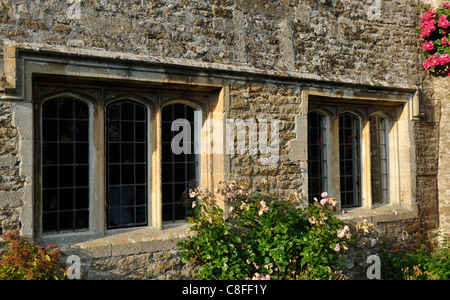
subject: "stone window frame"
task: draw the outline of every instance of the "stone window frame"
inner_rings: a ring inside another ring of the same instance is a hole
[[[353,88],[345,86],[331,88],[312,85],[304,87],[302,91],[302,104],[306,115],[298,117],[296,123],[297,136],[307,135],[307,113],[314,111],[326,116],[327,136],[332,146],[327,148],[328,186],[328,194],[337,198],[339,205],[339,218],[351,220],[367,220],[374,223],[406,219],[417,217],[418,211],[415,192],[415,179],[416,173],[414,131],[414,123],[419,119],[420,113],[417,93],[413,91],[395,90],[384,91]],[[362,172],[362,202],[360,207],[344,209],[340,208],[339,175],[339,163],[333,163],[339,160],[339,115],[343,112],[350,112],[358,116],[361,121],[361,137],[362,147],[361,152]],[[371,196],[370,165],[370,150],[369,117],[376,114],[387,120],[389,135],[388,141],[389,153],[389,203],[378,205],[372,205]],[[305,184],[304,199],[309,199],[308,185]],[[305,147],[305,157],[307,161],[307,147]],[[335,106],[342,106],[338,111]]]
[[[46,83],[54,76],[45,76],[41,78],[37,76],[34,81],[34,88],[35,94],[34,105],[36,109],[34,111],[36,140],[40,141],[41,117],[41,104],[51,99],[62,97],[72,98],[83,102],[89,105],[89,119],[90,177],[101,179],[90,182],[90,195],[89,230],[45,235],[42,230],[40,195],[40,183],[41,173],[40,168],[41,142],[35,143],[35,177],[34,182],[35,204],[35,235],[41,237],[65,236],[95,233],[103,233],[137,229],[142,228],[138,227],[107,229],[105,208],[106,202],[106,164],[103,158],[106,154],[105,111],[108,104],[123,100],[132,100],[144,105],[147,109],[147,118],[148,122],[147,135],[148,146],[147,151],[148,171],[148,225],[142,227],[149,227],[163,229],[163,226],[169,226],[186,224],[186,221],[179,221],[169,224],[162,221],[161,170],[161,120],[162,108],[177,103],[186,104],[202,112],[202,124],[208,118],[211,99],[211,93],[195,91],[190,92],[164,89],[142,89],[134,93],[129,91],[135,88],[131,83],[122,88],[110,88],[109,95],[105,92],[108,84],[99,81],[86,84],[73,82],[66,84],[64,79],[61,83]],[[201,154],[199,164],[199,186],[207,186],[211,179],[205,169],[209,166],[205,164],[207,153]],[[68,83],[74,79],[66,78]],[[197,132],[200,136],[203,132]]]
[[[337,105],[336,112],[332,112],[333,109],[321,102],[318,106],[310,109],[307,113],[316,112],[325,118],[325,126],[328,139],[326,142],[327,150],[326,165],[327,185],[328,189],[322,192],[335,191],[336,193],[329,192],[329,194],[337,198],[339,204],[340,202],[340,193],[337,188],[332,188],[332,182],[340,182],[340,166],[336,163],[332,163],[338,158],[332,153],[339,153],[339,117],[345,113],[349,113],[357,117],[359,121],[360,141],[361,177],[362,187],[360,204],[348,208],[365,207],[370,208],[383,205],[390,204],[389,201],[379,205],[373,205],[371,193],[371,186],[370,166],[368,166],[367,161],[370,157],[370,133],[368,128],[370,116],[377,115],[381,117],[386,121],[388,132],[392,129],[391,124],[395,123],[389,115],[385,112],[378,110],[367,115],[367,114],[353,107],[349,108],[344,104]],[[387,145],[388,166],[389,164],[389,153],[396,150],[388,148],[390,144],[388,140]],[[388,194],[390,190],[389,185],[389,176],[388,178]],[[315,195],[317,198],[321,195]],[[368,110],[366,108],[362,110]]]
[[[57,47],[50,49],[40,45],[18,44],[12,43],[5,43],[5,70],[8,85],[0,86],[0,98],[14,103],[15,125],[20,133],[18,140],[20,145],[17,156],[20,161],[20,174],[26,181],[22,189],[23,201],[20,233],[33,240],[44,240],[50,243],[60,243],[64,241],[68,243],[84,241],[94,238],[114,236],[123,232],[150,232],[159,236],[175,225],[163,225],[158,209],[152,209],[151,222],[148,227],[140,228],[105,230],[103,225],[96,221],[93,230],[77,233],[42,236],[38,216],[35,212],[39,210],[39,204],[36,199],[35,182],[37,178],[35,170],[36,159],[35,130],[34,122],[30,122],[35,116],[35,82],[40,78],[67,79],[67,83],[74,82],[86,83],[92,81],[111,84],[121,83],[139,89],[164,90],[168,92],[161,97],[161,101],[193,101],[183,96],[190,94],[208,94],[210,102],[197,102],[205,108],[202,121],[204,126],[208,120],[220,120],[224,125],[230,100],[228,78],[221,74],[213,75],[198,66],[193,68],[187,66],[185,61],[178,60],[162,62],[158,59],[144,59],[140,56],[120,54],[94,50],[87,51],[64,47]],[[230,172],[230,159],[225,155],[212,152],[203,152],[200,159],[202,187],[212,190],[221,182],[229,180]],[[213,143],[214,137],[207,129],[202,128],[202,140],[206,145]],[[156,207],[162,203],[160,191],[152,190],[152,197]],[[157,168],[152,168],[154,184],[160,184]],[[152,161],[161,155],[159,148],[153,153]],[[185,227],[186,222],[174,224],[181,229]],[[153,117],[156,122],[162,117],[157,112]],[[161,139],[155,135],[153,139]]]

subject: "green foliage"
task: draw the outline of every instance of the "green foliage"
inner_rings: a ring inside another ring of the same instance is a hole
[[[382,265],[381,267],[383,279],[390,280],[450,280],[450,250],[448,242],[449,241],[448,237],[444,236],[442,245],[434,251],[428,251],[424,245],[422,247],[413,252],[393,251],[387,251],[382,255],[381,260]]]
[[[230,279],[328,279],[335,277],[335,271],[339,265],[342,255],[351,239],[348,226],[338,219],[332,216],[335,210],[335,200],[324,195],[323,199],[304,208],[298,198],[280,199],[269,192],[248,195],[232,181],[214,195],[206,191],[199,189],[190,192],[191,197],[195,197],[193,215],[189,222],[193,224],[190,230],[195,234],[177,244],[185,250],[181,254],[183,261],[195,261],[201,263],[197,275],[197,279],[225,280]],[[216,205],[217,196],[224,195],[226,211]]]
[[[50,250],[57,246],[52,245],[45,248],[29,242],[24,237],[20,237],[17,233],[2,235],[3,240],[2,242],[7,244],[6,249],[0,253],[0,280],[61,280],[65,279],[65,271],[63,267],[59,262],[60,257],[64,255],[60,250]]]

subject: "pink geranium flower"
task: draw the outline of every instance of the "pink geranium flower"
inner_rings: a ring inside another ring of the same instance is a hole
[[[427,20],[435,18],[436,14],[436,13],[437,12],[432,9],[429,10],[423,14],[422,18],[422,22],[426,21]]]
[[[436,20],[434,19],[429,19],[427,20],[422,23],[421,22],[420,28],[428,28],[434,30],[435,30],[435,24]]]
[[[450,54],[445,53],[445,54],[440,55],[438,59],[440,64],[442,65],[446,65],[446,64],[450,63]]]
[[[447,15],[442,15],[439,19],[438,26],[442,28],[446,28],[450,27],[450,23],[447,18],[449,16]]]
[[[434,46],[433,41],[430,41],[430,42],[422,44],[422,48],[425,50],[429,51],[434,49]]]
[[[421,36],[422,38],[426,38],[430,36],[431,34],[435,29],[436,28],[432,29],[428,28],[423,28],[421,32]]]
[[[448,8],[450,8],[450,2],[446,1],[448,2],[444,2],[443,5],[442,3],[443,7]]]
[[[440,63],[439,59],[437,57],[437,53],[436,53],[432,55],[431,55],[427,58],[426,63],[427,63],[431,66],[438,66]]]

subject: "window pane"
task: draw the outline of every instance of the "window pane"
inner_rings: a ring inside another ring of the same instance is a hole
[[[128,100],[122,100],[108,105],[106,109],[107,161],[107,204],[108,228],[117,228],[146,225],[147,223],[147,184],[148,180],[146,171],[147,167],[147,110],[145,106],[134,101]]]
[[[178,220],[185,220],[187,217],[187,207],[190,207],[192,202],[188,195],[188,189],[196,187],[197,175],[199,156],[183,152],[178,155],[173,155],[171,145],[172,137],[180,132],[171,132],[172,122],[179,118],[184,119],[191,123],[191,127],[193,127],[195,109],[189,106],[182,104],[173,104],[163,108],[162,113],[162,130],[163,140],[162,169],[163,191],[163,221],[167,221],[174,222]],[[194,135],[191,135],[191,141],[181,140],[179,146],[183,147],[185,143],[193,143]]]
[[[370,126],[370,143],[371,165],[371,179],[372,201],[373,205],[385,204],[388,200],[387,189],[387,149],[386,145],[387,141],[386,132],[386,121],[378,115],[374,115],[369,118]]]
[[[342,207],[350,207],[359,206],[361,203],[361,187],[360,148],[360,122],[357,116],[350,113],[345,113],[340,115],[339,120],[339,131],[340,135],[339,137],[340,143],[339,147],[340,151],[340,171],[341,177],[340,181],[341,203]]]
[[[89,131],[89,108],[86,103],[70,98],[58,98],[44,102],[42,106],[42,163],[42,192],[43,228],[44,232],[76,231],[88,227],[89,205],[89,145],[88,141]],[[77,220],[77,214],[83,208],[83,220]],[[76,205],[79,201],[83,205]],[[80,192],[76,192],[81,186]]]
[[[315,112],[308,113],[308,180],[309,202],[312,203],[314,198],[319,198],[321,193],[327,191],[327,154],[325,117],[320,114]]]

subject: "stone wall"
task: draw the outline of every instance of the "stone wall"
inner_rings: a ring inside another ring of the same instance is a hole
[[[271,154],[279,156],[275,164],[266,166],[261,163],[261,159],[271,156],[259,153],[255,155],[248,151],[243,154],[237,154],[231,158],[231,177],[253,190],[261,189],[263,180],[267,180],[270,191],[287,196],[295,192],[302,194],[304,174],[306,166],[306,161],[295,162],[290,159],[289,154],[288,142],[296,138],[295,117],[307,114],[302,109],[301,90],[297,84],[281,84],[250,82],[234,82],[230,87],[230,95],[231,101],[229,118],[233,120],[239,119],[256,121],[264,119],[269,123],[274,119],[279,121],[279,151]]]
[[[16,156],[17,152],[16,144],[18,133],[17,129],[13,124],[11,108],[11,103],[0,103],[0,198],[1,202],[0,209],[0,234],[8,232],[20,230],[21,226],[20,219],[21,207],[23,203],[21,189],[24,183],[23,179],[19,174],[19,166],[20,162]]]
[[[403,221],[384,221],[377,224],[381,233],[390,242],[375,245],[400,245],[411,247],[421,240],[422,229],[430,229],[439,223],[448,232],[450,223],[447,156],[450,147],[447,143],[448,84],[445,80],[425,80],[420,57],[420,41],[416,30],[421,10],[420,1],[404,0],[361,1],[357,0],[180,0],[126,1],[114,0],[32,1],[0,0],[0,57],[5,43],[37,45],[42,49],[58,46],[100,53],[113,53],[107,59],[127,53],[144,59],[151,57],[167,66],[172,58],[183,62],[184,66],[195,65],[210,71],[219,65],[221,69],[242,70],[237,79],[228,81],[230,99],[228,117],[234,119],[278,119],[280,123],[280,158],[275,168],[259,164],[260,155],[238,154],[231,159],[231,177],[242,180],[250,189],[258,189],[263,179],[268,181],[270,189],[283,195],[304,190],[305,161],[291,162],[288,142],[295,139],[297,118],[305,116],[299,83],[303,81],[320,85],[336,87],[341,85],[392,88],[421,88],[422,122],[417,123],[415,129],[417,151],[417,198],[420,216]],[[92,279],[103,274],[107,278],[180,278],[188,278],[192,275],[189,267],[185,268],[180,262],[174,242],[131,253],[121,252],[100,252],[96,250],[118,248],[122,243],[117,240],[101,247],[95,247],[93,243],[81,245],[92,250],[83,263],[91,271],[84,276]],[[14,105],[7,101],[0,100],[0,233],[19,230],[23,221],[23,187],[31,184],[33,179],[21,176],[21,160],[17,155],[20,145],[14,112]],[[360,265],[364,259],[364,250],[361,255],[352,265]],[[0,59],[0,74],[5,62]],[[0,78],[0,89],[6,78]],[[250,73],[248,81],[241,78]]]
[[[49,45],[61,45],[89,49],[97,49],[150,56],[172,57],[239,66],[243,65],[284,74],[292,72],[315,78],[363,83],[402,84],[410,85],[416,84],[419,58],[417,34],[415,29],[421,8],[417,1],[403,0],[387,1],[323,0],[319,1],[303,0],[194,0],[121,1],[117,0],[90,0],[62,1],[26,1],[0,0],[0,37],[18,42],[31,42]]]

